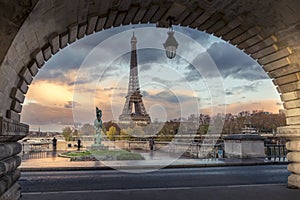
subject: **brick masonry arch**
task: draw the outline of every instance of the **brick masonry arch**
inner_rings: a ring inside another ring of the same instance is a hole
[[[0,97],[1,101],[0,110],[1,123],[0,136],[0,146],[1,150],[0,163],[8,167],[0,170],[1,175],[0,182],[8,179],[12,180],[4,186],[0,185],[0,195],[4,196],[16,194],[11,199],[18,198],[19,185],[15,183],[20,173],[17,168],[21,161],[16,155],[21,151],[17,141],[25,136],[29,126],[20,123],[20,115],[27,90],[33,79],[45,62],[61,49],[83,37],[105,29],[122,25],[142,23],[156,23],[158,27],[167,27],[166,17],[171,16],[176,18],[175,24],[197,29],[218,36],[234,45],[256,60],[263,68],[272,80],[277,89],[284,104],[287,126],[278,128],[279,135],[290,139],[286,147],[291,151],[288,155],[288,159],[293,162],[287,167],[292,173],[288,180],[288,185],[300,188],[300,52],[300,14],[296,14],[300,7],[300,2],[280,0],[275,2],[271,0],[260,1],[256,0],[231,1],[215,0],[166,0],[162,1],[156,0],[101,0],[97,1],[89,0],[33,0],[24,1],[22,5],[5,0],[0,9],[2,14],[1,18],[7,19],[0,22],[3,26],[4,31],[0,34],[1,40],[0,63]]]

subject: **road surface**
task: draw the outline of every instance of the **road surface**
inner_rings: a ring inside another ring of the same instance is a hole
[[[249,198],[255,194],[258,200],[260,195],[251,192],[259,189],[265,193],[262,197],[267,195],[269,200],[270,192],[274,199],[283,199],[276,193],[285,194],[285,199],[289,199],[289,195],[300,195],[300,190],[290,190],[285,187],[289,173],[286,169],[286,165],[265,165],[261,166],[222,167],[198,168],[168,169],[163,169],[149,173],[138,173],[134,170],[135,173],[128,173],[112,170],[88,171],[66,171],[34,172],[23,172],[19,182],[22,187],[22,191],[23,195],[22,200],[43,198],[44,199],[107,199],[142,199],[168,199],[172,197],[174,199],[180,199],[188,197],[190,199],[198,199],[199,195],[213,195],[210,199],[214,197],[221,199],[219,195],[221,195],[225,198],[227,194],[229,199],[235,199],[233,194],[245,196],[246,191]],[[242,197],[236,195],[237,199]]]

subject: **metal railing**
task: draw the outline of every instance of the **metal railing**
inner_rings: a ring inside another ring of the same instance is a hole
[[[157,150],[158,149],[162,148],[164,146],[169,145],[169,148],[166,150],[171,153],[181,152],[185,151],[184,154],[186,156],[196,158],[223,158],[226,152],[224,151],[224,147],[223,143],[213,144],[203,144],[199,142],[189,143],[179,142],[175,142],[171,144],[170,146],[168,142],[156,142],[155,145]],[[276,161],[287,161],[287,160],[286,156],[288,152],[286,148],[285,144],[265,144],[265,151],[266,159]],[[130,141],[129,149],[134,149],[134,148],[138,149],[149,150],[148,144],[147,141]]]
[[[266,157],[268,160],[281,161],[287,161],[286,156],[288,152],[286,148],[285,144],[266,144],[265,147],[265,151]]]
[[[26,152],[22,154],[21,153],[22,160],[35,159],[47,158],[52,157],[56,157],[58,152],[50,150],[52,151],[34,151]]]
[[[155,150],[161,149],[170,153],[177,153],[182,152],[185,156],[204,159],[209,158],[209,159],[214,158],[223,158],[226,152],[224,152],[224,147],[223,143],[211,144],[204,144],[200,142],[187,143],[185,142],[175,142],[171,143],[167,142],[155,142]],[[27,158],[36,158],[49,157],[52,151],[51,144],[49,143],[41,143],[37,144],[29,144],[23,145],[23,157]],[[286,157],[288,152],[286,148],[285,144],[265,144],[265,154],[267,160],[278,161],[287,161]],[[139,149],[149,151],[149,145],[148,141],[128,141],[128,147],[127,145],[128,150],[133,149]]]
[[[50,148],[51,144],[52,143],[46,142],[42,142],[44,143],[22,143],[22,153],[20,153],[20,157],[21,156],[23,160],[32,159],[36,159],[49,157],[50,154],[51,156],[54,152],[52,148]]]

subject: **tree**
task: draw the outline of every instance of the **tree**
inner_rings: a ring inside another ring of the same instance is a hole
[[[116,129],[116,133],[117,131],[116,135],[120,133],[120,127],[119,127],[117,123],[116,125],[116,123],[112,121],[107,121],[109,122],[104,122],[103,124],[103,128],[101,129],[105,130],[103,129],[107,130],[112,126],[114,126]]]
[[[199,125],[198,132],[201,136],[202,135],[207,134],[209,125],[201,125],[200,127]]]
[[[72,131],[71,127],[65,127],[62,131],[62,135],[63,135],[66,141],[71,141],[72,139]]]
[[[86,123],[88,124],[84,124],[81,129],[81,134],[84,135],[94,135],[95,133],[95,129],[93,125]]]
[[[252,127],[257,129],[260,133],[267,132],[272,132],[278,128],[276,127],[285,126],[286,122],[284,114],[273,114],[268,112],[255,110],[251,112],[249,111],[243,111],[238,114],[234,115],[235,114],[226,114],[225,118],[225,122],[223,128],[223,134],[241,133],[241,129],[245,126],[245,122],[250,121]]]
[[[78,130],[74,127],[72,130],[72,139],[75,140],[79,139],[80,138],[80,134]]]
[[[125,140],[129,140],[130,139],[130,135],[128,134],[127,129],[121,129],[120,134],[121,138]]]
[[[113,141],[115,138],[115,136],[117,132],[115,127],[113,126],[112,125],[106,133],[108,135],[106,136],[110,139],[109,140]]]

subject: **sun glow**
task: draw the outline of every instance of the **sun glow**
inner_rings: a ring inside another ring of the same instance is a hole
[[[26,99],[31,100],[29,99],[34,99],[35,102],[46,105],[56,105],[58,106],[65,103],[66,102],[72,100],[73,96],[71,89],[72,88],[68,86],[55,83],[43,82],[38,82],[36,83],[31,85],[27,95],[26,94]]]

